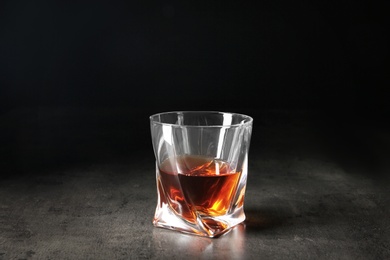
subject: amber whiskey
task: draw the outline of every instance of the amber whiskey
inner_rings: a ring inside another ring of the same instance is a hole
[[[185,155],[167,159],[160,164],[159,169],[159,173],[158,190],[160,194],[161,202],[169,205],[171,209],[187,221],[194,223],[197,215],[214,217],[225,215],[233,203],[238,204],[242,204],[243,196],[238,199],[242,201],[233,202],[240,177],[240,172],[235,172],[228,163],[221,160],[217,160],[209,157]]]

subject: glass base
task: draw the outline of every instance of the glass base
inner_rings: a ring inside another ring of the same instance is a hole
[[[230,231],[234,227],[241,223],[245,220],[245,215],[242,207],[240,208],[236,208],[234,213],[216,217],[205,216],[197,215],[195,222],[190,222],[185,220],[178,215],[175,211],[170,208],[168,204],[164,203],[159,203],[156,209],[155,216],[153,220],[154,226],[190,234],[207,237],[215,238],[220,236]]]

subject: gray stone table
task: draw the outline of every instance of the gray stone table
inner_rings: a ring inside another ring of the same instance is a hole
[[[132,128],[120,119],[126,115],[119,111],[82,110],[78,112],[62,109],[52,110],[13,111],[1,116],[2,137],[2,178],[0,182],[0,259],[368,259],[390,259],[390,231],[389,152],[390,135],[387,128],[368,121],[359,127],[354,121],[345,126],[328,127],[310,113],[273,111],[259,113],[255,119],[250,157],[248,183],[245,201],[246,221],[224,236],[214,239],[193,236],[153,227],[152,222],[157,197],[155,183],[154,159],[147,133],[138,135],[140,139],[135,144],[127,135]],[[149,130],[146,119],[143,131]]]

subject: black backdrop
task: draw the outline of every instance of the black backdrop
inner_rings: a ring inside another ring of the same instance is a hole
[[[388,86],[383,82],[389,72],[383,68],[388,63],[389,43],[386,39],[388,32],[386,25],[388,7],[375,1],[230,1],[200,3],[192,1],[91,1],[1,1],[0,29],[1,103],[3,109],[21,106],[128,106],[159,111],[177,109],[205,109],[232,110],[244,107],[257,108],[358,108],[383,109],[387,104]]]
[[[106,124],[127,129],[129,134],[136,128],[131,122],[141,119],[143,143],[149,137],[147,116],[153,113],[171,110],[219,110],[255,114],[260,110],[275,109],[294,110],[299,109],[327,111],[333,115],[347,115],[361,113],[368,117],[386,115],[389,95],[388,72],[389,42],[387,38],[388,4],[372,1],[211,1],[205,3],[196,1],[33,1],[20,0],[0,2],[0,109],[3,115],[22,109],[52,110],[64,108],[77,115],[80,108],[95,111],[95,119],[91,119],[86,115],[63,125],[53,120],[54,127],[45,124],[30,126],[35,137],[27,138],[29,132],[23,122],[8,120],[2,122],[3,151],[17,163],[24,157],[34,156],[39,145],[58,142],[59,137],[69,136],[55,146],[69,156],[73,152],[66,140],[75,135],[75,126],[87,128],[100,120],[104,126],[97,124],[101,132],[107,131]],[[99,119],[96,115],[106,108],[113,115],[118,111],[133,111],[121,124],[107,116]],[[131,142],[130,138],[117,142],[113,149],[120,152],[128,148],[120,143]],[[52,159],[62,157],[50,148],[45,152],[39,151]],[[93,149],[101,136],[97,135],[85,144]],[[20,151],[27,147],[31,148],[28,153],[20,156]],[[90,138],[90,133],[81,131],[81,136]]]

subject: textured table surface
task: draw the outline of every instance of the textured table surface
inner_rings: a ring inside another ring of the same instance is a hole
[[[2,138],[2,177],[0,183],[0,259],[390,259],[390,230],[389,151],[390,136],[388,129],[367,122],[359,127],[355,124],[327,128],[307,114],[275,111],[260,114],[255,120],[249,160],[249,173],[245,204],[246,222],[218,239],[202,238],[153,227],[152,220],[157,198],[155,183],[154,158],[147,134],[140,134],[140,140],[134,141],[127,136],[132,127],[120,119],[125,115],[114,111],[83,111],[76,113],[65,110],[49,111],[45,110],[23,111],[8,112],[1,116]],[[145,119],[145,132],[149,128]]]

